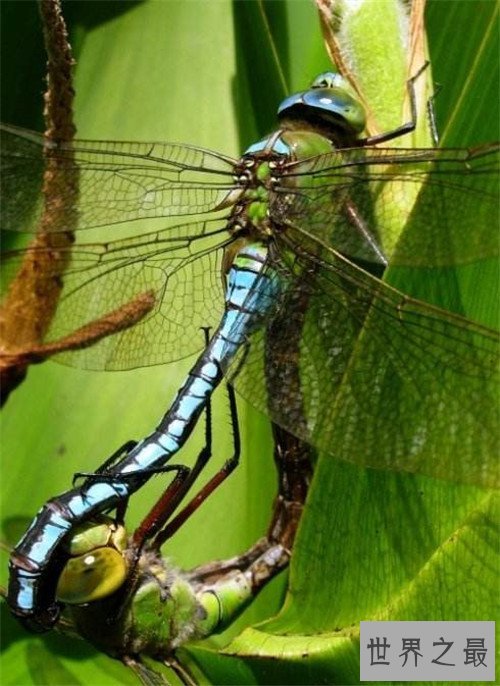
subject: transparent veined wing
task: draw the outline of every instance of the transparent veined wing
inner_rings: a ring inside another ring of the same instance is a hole
[[[56,210],[62,200],[72,208],[76,229],[106,226],[136,220],[205,213],[215,209],[224,202],[234,185],[233,176],[234,161],[227,157],[202,149],[179,144],[101,141],[79,141],[48,144],[47,156],[44,151],[47,144],[41,134],[2,124],[0,131],[2,195],[1,229],[30,232],[37,231],[44,207],[41,192],[44,174],[50,164],[56,164],[62,180],[59,186],[52,184],[51,197],[46,200],[45,212]],[[52,231],[64,231],[68,230],[67,221],[55,215],[50,227]],[[73,175],[75,184],[66,183]]]
[[[277,217],[285,214],[289,221],[304,228],[340,252],[354,259],[383,263],[385,258],[390,264],[431,267],[462,264],[497,255],[499,248],[496,230],[499,224],[499,144],[493,143],[473,149],[403,149],[365,148],[337,151],[285,166],[274,204]]]
[[[1,229],[34,233],[40,230],[41,220],[54,232],[75,231],[76,243],[35,244],[24,251],[4,255],[4,278],[7,282],[27,257],[36,276],[34,285],[26,283],[26,289],[42,294],[50,290],[53,281],[64,285],[49,318],[44,344],[49,346],[85,329],[101,326],[103,318],[109,322],[115,311],[128,312],[138,301],[147,302],[147,311],[134,326],[118,326],[115,335],[105,337],[93,346],[59,355],[59,360],[93,369],[120,369],[161,363],[189,355],[200,347],[198,332],[200,326],[215,326],[222,311],[221,253],[218,249],[227,239],[225,206],[231,204],[234,160],[199,148],[174,144],[100,141],[46,142],[40,134],[9,126],[1,125],[2,194]],[[33,318],[36,308],[46,308],[46,300],[36,304],[30,293],[20,295],[27,298],[26,317]],[[78,230],[98,227],[97,242],[82,243]],[[175,224],[171,217],[191,214],[190,224]],[[50,178],[50,192],[44,200],[42,190],[48,174]],[[203,221],[203,215],[212,211],[217,222]],[[15,328],[22,326],[22,307]],[[57,249],[57,259],[50,259]]]
[[[367,273],[315,237],[299,229],[288,229],[275,256],[281,270],[288,269],[288,288],[275,316],[280,324],[256,333],[228,373],[241,393],[285,429],[338,458],[368,466],[407,471],[483,485],[497,485],[499,334],[461,317],[409,297]],[[297,342],[297,324],[302,328]]]
[[[188,356],[202,347],[202,337],[198,334],[202,326],[216,327],[223,309],[224,297],[221,275],[223,247],[229,240],[224,221],[215,220],[193,222],[126,239],[101,243],[83,243],[60,249],[69,253],[69,263],[63,277],[64,287],[45,339],[48,344],[70,335],[75,331],[143,298],[153,298],[152,308],[135,325],[105,338],[92,346],[59,355],[58,360],[83,368],[117,370],[163,363]],[[27,251],[6,255],[5,265],[15,271]],[[47,265],[42,278],[47,281],[60,276],[56,263],[53,273]],[[35,247],[30,252],[47,252],[47,248]]]

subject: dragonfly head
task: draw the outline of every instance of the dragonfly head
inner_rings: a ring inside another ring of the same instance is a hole
[[[331,72],[324,72],[316,77],[308,90],[291,95],[282,102],[278,109],[278,117],[280,121],[297,119],[313,123],[318,122],[327,127],[354,136],[360,134],[365,127],[366,119],[364,110],[360,102],[355,98],[351,88],[345,78],[339,74]]]
[[[110,595],[120,588],[127,578],[128,568],[124,553],[127,545],[126,530],[109,517],[101,516],[93,521],[84,523],[75,529],[65,548],[69,556],[58,581],[56,593],[58,601],[70,604],[81,604],[99,600]]]

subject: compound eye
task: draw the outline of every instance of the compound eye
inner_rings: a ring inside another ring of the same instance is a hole
[[[82,604],[104,598],[115,592],[125,581],[127,577],[127,567],[124,557],[115,549],[108,547],[102,547],[69,559],[60,576],[56,591],[57,598],[62,602],[70,604]]]

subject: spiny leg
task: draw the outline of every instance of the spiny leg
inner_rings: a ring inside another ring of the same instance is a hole
[[[107,473],[109,468],[119,461],[122,457],[127,455],[131,450],[137,446],[137,441],[133,440],[129,440],[122,445],[93,472],[88,473],[86,472],[76,472],[73,477],[72,484],[74,486],[76,485],[76,481],[80,478],[90,478]]]

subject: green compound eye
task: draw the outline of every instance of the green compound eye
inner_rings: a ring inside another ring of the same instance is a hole
[[[70,537],[65,545],[65,550],[72,556],[82,555],[95,549],[110,545],[121,551],[125,550],[127,543],[127,536],[125,528],[117,523],[109,517],[102,515],[94,518],[75,527]]]
[[[127,566],[122,555],[112,548],[105,547],[96,549],[85,554],[71,558],[65,566],[58,582],[56,593],[58,599],[62,602],[70,604],[81,604],[101,599],[115,592],[124,582],[127,576]]]

